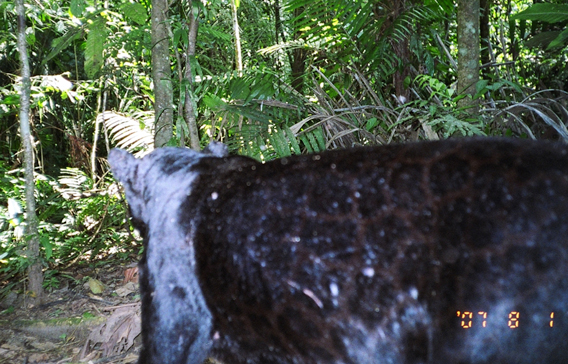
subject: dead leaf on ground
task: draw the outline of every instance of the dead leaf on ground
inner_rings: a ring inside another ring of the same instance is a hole
[[[120,287],[119,287],[115,290],[116,294],[120,297],[124,297],[132,293],[134,293],[138,292],[138,284],[137,284],[133,282],[129,282],[124,285]]]
[[[103,351],[103,356],[105,357],[122,353],[130,349],[134,343],[134,339],[141,333],[140,305],[128,306],[118,307],[107,320],[107,321],[93,330],[89,336],[81,353],[81,358],[85,358],[96,345],[100,344]]]
[[[102,282],[98,280],[93,278],[89,278],[88,283],[89,288],[93,294],[101,294],[104,290],[104,286]]]
[[[133,267],[125,270],[124,273],[125,278],[124,279],[123,284],[130,282],[138,283],[138,267]]]

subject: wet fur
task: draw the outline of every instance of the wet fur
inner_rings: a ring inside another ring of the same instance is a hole
[[[567,147],[555,144],[507,139],[460,139],[345,150],[285,158],[262,164],[244,157],[229,156],[220,144],[212,144],[203,154],[186,149],[160,148],[139,161],[120,149],[112,151],[109,159],[114,175],[124,186],[135,224],[144,234],[145,252],[140,264],[144,347],[139,363],[200,363],[209,355],[231,364],[346,363],[560,363],[568,360],[568,321],[559,314],[554,331],[546,327],[549,311],[566,312],[568,303],[568,166]],[[506,316],[509,311],[524,311],[524,327],[516,331],[504,327],[462,329],[455,315],[457,310],[489,311],[489,315]]]

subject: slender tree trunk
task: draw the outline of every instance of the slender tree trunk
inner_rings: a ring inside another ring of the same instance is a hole
[[[184,118],[188,126],[190,141],[190,147],[195,150],[200,150],[199,138],[194,99],[192,96],[194,91],[193,86],[194,80],[192,68],[192,62],[195,62],[196,41],[198,30],[198,14],[194,14],[194,6],[189,14],[190,20],[188,35],[188,45],[185,57],[186,61],[185,76],[187,83],[185,90]]]
[[[93,182],[94,188],[97,183],[97,173],[96,164],[97,148],[100,132],[100,125],[102,120],[105,120],[104,114],[106,107],[106,100],[107,96],[106,85],[106,81],[103,82],[101,82],[101,92],[99,93],[98,100],[97,111],[102,111],[102,118],[95,118],[95,128],[93,138],[93,142],[92,146],[90,159],[91,167],[91,175]]]
[[[490,34],[490,30],[489,17],[492,4],[494,0],[480,0],[481,15],[480,22],[480,39],[481,45],[480,56],[482,65],[487,65],[491,63],[491,59],[489,51]],[[485,76],[489,77],[491,73],[491,67],[487,66],[483,68],[483,72]]]
[[[233,27],[235,43],[235,61],[237,72],[239,77],[242,76],[243,67],[242,62],[241,42],[240,37],[240,33],[238,21],[237,7],[236,0],[231,0],[231,4],[233,19]]]
[[[280,5],[279,0],[274,0],[274,4],[273,9],[274,7],[274,11],[275,23],[274,21],[275,27],[275,39],[274,43],[277,44],[279,43],[279,34],[281,33],[282,27],[282,22],[280,14]]]
[[[96,186],[97,182],[96,164],[97,144],[99,138],[100,126],[100,120],[104,120],[104,114],[102,119],[96,118],[95,119],[95,127],[93,139],[93,143],[91,151],[90,159],[91,169],[91,177],[93,181],[94,186]]]
[[[401,96],[405,100],[409,100],[410,91],[404,87],[404,81],[409,74],[409,67],[411,54],[410,51],[408,38],[404,38],[404,39],[397,41],[393,45],[394,52],[401,61],[402,65],[402,68],[396,70],[393,76],[393,84],[395,89],[395,93],[399,100],[402,100]],[[406,8],[407,4],[406,0],[393,1],[393,22],[403,13]]]
[[[275,44],[279,44],[281,42],[285,43],[287,40],[285,33],[283,30],[281,12],[281,6],[279,0],[274,0],[274,4],[273,6],[274,10],[275,24]],[[294,64],[293,63],[293,57],[291,52],[286,52],[287,57],[290,65]],[[282,68],[280,59],[277,56],[276,61],[277,67]]]
[[[151,24],[152,54],[152,74],[154,85],[154,93],[155,99],[154,103],[155,113],[155,138],[154,142],[156,147],[161,147],[166,145],[173,136],[173,87],[171,77],[171,72],[169,42],[167,23],[168,5],[166,0],[152,0]]]
[[[29,265],[28,269],[29,289],[32,304],[36,305],[42,302],[43,291],[42,285],[43,281],[42,266],[39,251],[39,246],[38,223],[35,211],[35,201],[34,192],[35,188],[34,177],[34,160],[29,121],[29,112],[31,81],[31,77],[27,51],[26,36],[25,32],[26,28],[24,2],[24,0],[16,0],[17,11],[18,15],[18,35],[17,42],[20,56],[22,72],[22,88],[20,102],[20,124],[22,141],[24,146],[24,151],[26,206],[26,230],[25,235],[28,240],[28,252]]]
[[[306,68],[306,62],[307,54],[305,48],[293,48],[292,53],[291,76],[291,86],[299,93],[303,93],[304,81],[304,76]],[[304,11],[304,7],[300,7],[296,9],[295,8],[293,17],[296,18],[301,15]],[[300,39],[301,37],[300,31],[294,34],[294,40]]]
[[[477,117],[479,110],[479,101],[472,98],[476,92],[476,84],[479,80],[480,63],[480,0],[458,0],[457,14],[458,32],[458,94],[467,96],[458,102],[458,106],[466,108],[467,112],[473,117]]]

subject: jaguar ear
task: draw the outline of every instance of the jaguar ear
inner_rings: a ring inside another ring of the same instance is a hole
[[[141,219],[145,205],[142,195],[144,180],[138,177],[139,176],[138,169],[140,164],[140,160],[124,150],[116,148],[111,150],[108,156],[108,161],[115,179],[123,185],[128,201],[132,216],[138,219]]]
[[[115,178],[124,185],[131,182],[131,180],[135,175],[134,171],[137,167],[138,163],[135,157],[126,151],[121,149],[116,148],[111,150],[108,157],[108,161],[111,167],[112,172]]]
[[[206,154],[221,158],[228,156],[228,147],[224,144],[220,142],[213,141],[209,143],[209,145],[204,148],[202,152]]]

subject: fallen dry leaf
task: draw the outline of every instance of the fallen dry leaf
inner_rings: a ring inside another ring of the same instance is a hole
[[[125,270],[124,273],[125,277],[123,281],[123,284],[130,282],[138,283],[138,267],[133,267]]]
[[[129,282],[124,285],[120,287],[119,287],[115,290],[116,294],[120,297],[124,297],[132,293],[138,292],[138,284],[137,284],[133,282]]]
[[[86,357],[90,351],[96,344],[100,343],[103,350],[104,357],[125,352],[132,347],[134,340],[141,332],[140,305],[126,306],[118,307],[105,323],[101,324],[92,331],[82,350],[81,357]]]
[[[103,283],[98,280],[93,278],[89,278],[88,283],[90,289],[92,293],[96,294],[100,294],[104,291],[104,287]]]

